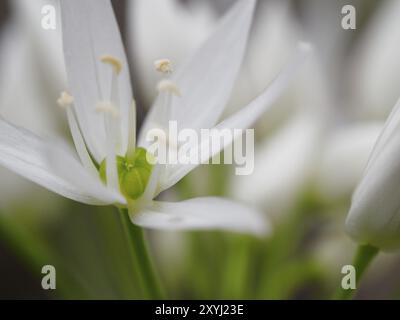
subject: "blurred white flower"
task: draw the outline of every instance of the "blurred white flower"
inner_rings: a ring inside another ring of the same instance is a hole
[[[2,72],[0,76],[0,88],[1,102],[0,111],[2,115],[14,123],[25,127],[39,134],[46,135],[53,135],[61,132],[59,119],[55,118],[57,114],[53,107],[54,99],[57,95],[57,88],[66,84],[62,57],[60,29],[52,31],[46,31],[41,28],[40,19],[40,9],[47,1],[16,0],[12,2],[13,15],[1,38],[2,42],[0,56],[0,61],[2,68]],[[55,1],[49,3],[55,4]]]
[[[346,222],[346,228],[349,234],[357,241],[361,244],[369,244],[385,250],[397,249],[400,244],[400,236],[399,232],[400,220],[400,207],[399,194],[400,168],[399,164],[400,150],[399,140],[400,100],[399,101],[388,118],[380,136],[371,154],[362,179],[353,195],[351,207]]]
[[[310,181],[310,177],[316,161],[316,154],[323,127],[322,123],[318,123],[311,114],[300,114],[295,116],[275,134],[257,145],[255,151],[255,169],[252,175],[244,176],[236,176],[232,179],[231,190],[232,196],[246,202],[264,208],[268,215],[278,219],[281,214],[291,210],[303,191],[305,187]]]
[[[313,254],[318,261],[323,265],[324,269],[330,272],[337,278],[339,272],[343,266],[348,264],[352,261],[356,245],[350,238],[345,235],[345,231],[343,229],[343,224],[342,220],[336,219],[331,219],[322,229],[319,236],[313,244]],[[332,212],[329,214],[333,217],[342,215],[342,212]]]
[[[25,127],[39,134],[50,135],[61,134],[60,121],[53,107],[56,89],[64,83],[59,61],[62,57],[61,48],[56,49],[61,40],[60,33],[55,31],[48,34],[41,29],[38,19],[41,6],[49,1],[16,0],[11,3],[12,14],[9,21],[2,31],[0,38],[0,65],[2,71],[0,75],[0,115],[17,124]],[[7,170],[0,168],[1,181],[0,194],[0,208],[6,211],[12,206],[20,204],[21,195],[32,200],[31,207],[35,203],[40,205],[49,204],[46,192]],[[59,62],[51,64],[48,68],[48,62],[54,60]],[[54,68],[55,64],[59,68]]]
[[[342,108],[348,104],[344,97],[337,97],[336,91],[340,86],[338,75],[341,69],[341,56],[347,37],[340,28],[340,23],[334,23],[339,17],[331,14],[330,7],[318,6],[311,8],[316,2],[312,0],[306,8],[311,9],[307,20],[309,35],[317,43],[315,59],[310,61],[290,90],[287,90],[281,102],[277,104],[275,110],[283,106],[286,111],[286,120],[266,136],[266,141],[261,140],[256,147],[255,171],[251,176],[232,178],[231,194],[235,197],[263,208],[268,215],[280,219],[287,213],[294,209],[305,192],[312,191],[325,202],[347,201],[362,175],[362,171],[367,163],[368,156],[379,133],[380,123],[356,123],[349,121],[343,121],[346,116]],[[281,11],[280,15],[275,15],[275,25],[265,26],[259,29],[260,39],[267,39],[261,36],[267,30],[285,30],[286,39],[297,39],[303,33],[302,28],[294,23],[295,19],[285,7],[283,3],[275,4],[275,13]],[[264,118],[261,122],[270,128],[271,119]],[[322,30],[316,27],[324,20],[328,21]],[[326,50],[327,40],[332,41],[329,46],[333,50]],[[258,77],[268,76],[259,71]],[[289,48],[292,40],[286,44]],[[285,47],[284,40],[280,47]],[[275,123],[277,118],[271,117]],[[257,74],[256,67],[253,74]],[[319,16],[312,17],[313,13]],[[274,19],[268,19],[272,23]]]
[[[348,199],[361,178],[369,156],[378,137],[383,125],[379,122],[360,122],[360,123],[344,126],[337,129],[327,138],[321,150],[321,158],[320,162],[316,167],[316,188],[325,201],[333,202]]]
[[[26,130],[13,125],[4,120],[0,121],[0,161],[4,166],[45,187],[68,198],[88,204],[101,205],[113,204],[129,208],[132,222],[145,227],[168,229],[191,229],[218,228],[242,232],[260,233],[269,230],[258,211],[230,201],[216,198],[198,198],[176,203],[161,202],[152,200],[162,191],[169,188],[194,169],[196,165],[176,165],[162,166],[157,164],[152,168],[146,159],[146,149],[135,147],[135,112],[125,54],[111,4],[108,0],[65,1],[60,1],[63,27],[63,43],[66,66],[72,96],[64,92],[58,101],[66,110],[79,161],[69,152],[57,144],[46,141]],[[152,108],[139,138],[139,146],[144,146],[144,134],[156,124],[163,124],[171,119],[178,120],[179,124],[188,128],[246,128],[254,123],[259,117],[276,99],[286,87],[308,51],[305,45],[301,46],[294,60],[260,96],[236,113],[219,123],[219,119],[229,98],[243,58],[254,9],[255,1],[241,0],[225,16],[213,34],[198,51],[179,68],[168,80],[182,92],[182,97],[176,97],[170,90],[162,91]],[[212,149],[212,153],[200,152],[204,161],[221,151]],[[198,146],[193,144],[192,148],[204,150],[207,141],[202,141]],[[233,141],[225,141],[223,148]]]
[[[400,44],[398,40],[400,36],[400,1],[396,0],[389,0],[381,3],[378,11],[374,13],[359,41],[350,64],[351,80],[354,108],[361,117],[366,117],[381,119],[385,119],[398,98],[399,92],[398,88],[395,84],[400,83]]]

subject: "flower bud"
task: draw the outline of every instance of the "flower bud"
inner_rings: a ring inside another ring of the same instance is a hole
[[[400,248],[400,163],[400,132],[398,123],[400,119],[400,100],[390,116],[377,142],[371,155],[363,177],[354,194],[352,200],[351,208],[346,221],[346,227],[347,231],[355,240],[361,244],[367,244],[388,251]]]

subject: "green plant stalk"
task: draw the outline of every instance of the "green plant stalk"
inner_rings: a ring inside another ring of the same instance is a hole
[[[224,271],[221,276],[223,280],[221,284],[222,288],[222,299],[248,299],[254,293],[249,290],[249,281],[252,274],[252,262],[251,258],[254,253],[254,244],[256,240],[251,238],[251,236],[239,235],[232,235],[228,240],[228,246],[226,256],[223,262],[224,264]]]
[[[356,271],[356,283],[357,287],[362,277],[366,270],[369,266],[373,259],[375,258],[379,251],[379,249],[369,245],[360,245],[357,249],[354,259],[353,265]],[[334,298],[340,300],[347,300],[352,299],[357,289],[349,289],[345,290],[341,286],[334,297]]]
[[[107,253],[107,257],[104,262],[109,274],[110,281],[116,285],[117,295],[119,299],[136,299],[140,297],[139,287],[135,277],[139,277],[132,270],[129,264],[127,265],[126,260],[121,254],[121,252],[126,252],[129,248],[125,236],[121,231],[121,223],[120,212],[100,212],[103,214],[96,214],[97,218],[98,233],[99,241],[102,241],[103,250]],[[120,232],[121,236],[116,236],[115,232]],[[116,273],[115,270],[119,270]]]
[[[324,209],[324,204],[320,202],[319,198],[315,196],[313,188],[306,190],[298,199],[298,203],[292,210],[288,216],[275,227],[272,237],[260,245],[260,252],[263,256],[263,260],[261,264],[262,270],[260,278],[257,282],[258,286],[257,294],[259,299],[289,299],[295,288],[286,282],[286,278],[290,277],[293,271],[288,269],[287,265],[298,263],[299,259],[303,260],[307,259],[305,252],[301,250],[301,245],[309,230],[310,221],[315,219],[316,214]],[[277,291],[275,284],[286,284],[285,289],[281,286]],[[301,283],[301,279],[297,279],[297,283]],[[308,272],[302,270],[303,275]],[[311,267],[312,263],[306,263]],[[312,269],[308,271],[312,274]]]
[[[158,277],[157,277],[145,242],[143,230],[139,227],[135,226],[130,220],[128,211],[125,209],[120,209],[120,215],[123,228],[127,238],[130,253],[133,266],[137,271],[141,285],[145,298],[154,299],[164,299],[164,293],[160,285]]]

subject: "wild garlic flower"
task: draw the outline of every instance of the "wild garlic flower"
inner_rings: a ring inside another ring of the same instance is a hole
[[[171,187],[197,166],[193,164],[153,165],[149,162],[145,136],[148,130],[172,120],[177,121],[182,128],[242,129],[251,126],[275,100],[286,86],[308,50],[309,46],[301,45],[293,61],[262,94],[241,110],[226,119],[219,121],[229,98],[243,58],[256,0],[240,0],[222,20],[214,33],[196,53],[174,72],[166,59],[155,62],[155,67],[169,75],[158,86],[160,93],[147,118],[136,143],[136,110],[133,98],[125,53],[110,1],[106,0],[61,0],[61,7],[63,43],[69,90],[60,96],[58,103],[66,112],[78,159],[68,150],[58,144],[46,141],[24,129],[14,126],[4,120],[0,120],[0,164],[53,191],[73,200],[95,205],[113,205],[128,209],[132,222],[143,227],[167,229],[196,229],[217,228],[241,232],[262,233],[268,231],[268,225],[258,211],[224,199],[211,197],[197,198],[175,203],[153,200],[163,191]],[[206,151],[207,140],[190,147],[202,151],[203,162],[222,150]],[[224,141],[222,148],[233,142],[234,136],[231,141]]]
[[[399,192],[400,170],[399,160],[400,152],[400,146],[398,136],[399,132],[400,110],[400,99],[388,118],[371,154],[362,179],[353,195],[351,207],[346,222],[346,227],[348,232],[355,240],[361,244],[368,244],[384,250],[389,250],[398,249],[400,245],[400,235],[399,231],[400,223],[400,201]]]

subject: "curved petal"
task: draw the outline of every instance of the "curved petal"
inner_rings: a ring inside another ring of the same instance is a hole
[[[109,0],[61,0],[63,47],[70,90],[74,98],[79,123],[90,150],[95,158],[99,162],[105,158],[106,152],[106,137],[103,116],[95,111],[96,105],[101,99],[109,99],[111,88],[111,82],[112,76],[110,67],[103,64],[99,59],[105,55],[111,55],[119,59],[122,63],[122,69],[117,79],[122,130],[122,154],[126,151],[128,131],[129,108],[132,101],[132,93],[127,62],[117,23]]]
[[[351,206],[346,222],[346,228],[350,235],[359,242],[371,244],[383,249],[389,249],[398,248],[400,245],[399,231],[400,227],[400,204],[398,195],[400,176],[400,165],[398,160],[400,156],[400,145],[399,108],[400,104],[397,104],[388,119],[380,136],[373,150],[363,177],[353,195]]]
[[[358,186],[353,196],[350,210],[346,220],[346,228],[348,233],[356,240],[360,243],[373,245],[382,249],[389,249],[398,248],[400,244],[399,232],[400,226],[399,201],[400,162],[398,160],[400,156],[400,131],[396,131],[396,135],[382,151],[380,155],[374,162]]]
[[[289,85],[294,78],[295,74],[303,63],[310,52],[310,47],[306,44],[300,44],[298,51],[295,55],[295,57],[268,87],[265,91],[245,107],[240,110],[218,124],[214,129],[219,130],[229,129],[234,131],[230,139],[224,139],[224,143],[220,143],[220,149],[216,149],[210,150],[210,143],[209,139],[201,141],[199,145],[193,146],[196,149],[195,154],[200,154],[200,159],[199,163],[204,163],[231,144],[242,133],[239,129],[246,129],[253,125],[263,113],[267,111]],[[168,175],[165,181],[161,181],[161,191],[170,187],[176,183],[192,170],[198,166],[198,164],[177,164],[168,166]]]
[[[103,205],[114,203],[125,203],[123,196],[110,192],[99,180],[91,176],[76,159],[62,149],[53,144],[46,143],[41,139],[28,131],[17,127],[8,123],[0,118],[0,164],[20,175],[50,190],[73,200],[88,204]]]
[[[218,229],[244,233],[250,233],[260,235],[264,235],[270,232],[270,227],[261,212],[243,205],[236,203],[226,199],[211,197],[205,197],[203,198],[196,198],[176,203],[155,201],[148,207],[137,213],[131,214],[132,222],[143,227],[167,230],[189,230]]]
[[[255,4],[255,0],[239,0],[222,20],[217,29],[201,48],[191,57],[184,62],[170,78],[178,87],[183,96],[179,97],[172,97],[169,120],[176,120],[179,127],[196,129],[213,127],[217,122],[225,108],[230,96],[244,56]],[[143,137],[152,124],[165,123],[157,117],[161,114],[157,109],[158,103],[157,99],[146,121],[140,141],[143,141]]]
[[[400,155],[400,146],[398,142],[400,133],[400,99],[389,116],[375,144],[371,153],[365,170],[362,178],[353,195],[350,209],[346,221],[346,227],[349,234],[359,242],[368,243],[375,245],[382,248],[389,248],[398,246],[400,242],[397,235],[400,227],[399,204],[397,191],[400,186],[398,183],[399,179],[399,170],[398,159]]]
[[[373,164],[389,141],[395,136],[395,132],[399,130],[400,120],[400,99],[399,99],[386,121],[382,131],[379,136],[377,141],[373,148],[373,149],[369,158],[367,167],[364,173],[366,173]]]

